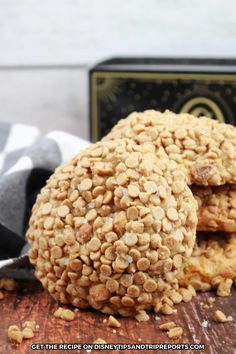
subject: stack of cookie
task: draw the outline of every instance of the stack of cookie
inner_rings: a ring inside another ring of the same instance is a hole
[[[168,111],[163,114],[155,111],[147,111],[143,113],[134,113],[119,122],[103,140],[91,146],[68,163],[58,167],[38,196],[32,211],[27,237],[30,245],[29,258],[36,270],[36,276],[56,300],[82,308],[91,307],[108,314],[118,314],[126,316],[135,316],[140,322],[149,318],[144,310],[151,309],[167,314],[172,313],[172,306],[182,301],[190,301],[196,290],[208,290],[217,285],[219,295],[228,295],[236,272],[236,249],[234,200],[236,179],[236,128],[205,118],[198,118],[185,114],[177,115]]]
[[[179,278],[180,286],[192,285],[197,290],[206,291],[216,287],[218,296],[226,296],[230,294],[231,287],[236,278],[236,166],[236,127],[226,124],[222,124],[205,117],[197,118],[188,114],[175,114],[169,111],[162,113],[152,110],[141,113],[133,113],[125,119],[121,120],[103,140],[126,137],[134,140],[137,144],[141,144],[153,152],[153,145],[157,156],[166,155],[183,169],[188,177],[188,183],[198,203],[198,215],[197,236],[193,254],[183,268]]]

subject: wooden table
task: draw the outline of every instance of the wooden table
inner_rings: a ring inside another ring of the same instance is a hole
[[[177,354],[182,353],[202,353],[221,354],[225,353],[230,354],[236,353],[236,292],[234,288],[232,296],[224,298],[216,297],[216,301],[210,309],[205,309],[204,306],[207,302],[207,298],[215,295],[210,293],[198,294],[190,303],[177,305],[174,313],[169,316],[151,314],[149,322],[139,323],[132,319],[120,318],[121,327],[115,330],[106,325],[107,316],[94,311],[76,311],[76,317],[74,321],[70,322],[66,322],[60,319],[56,319],[53,314],[58,305],[42,287],[37,281],[26,283],[20,283],[17,291],[9,293],[5,293],[5,298],[0,301],[0,354],[29,353],[85,353],[90,352],[83,349],[79,351],[71,350],[57,351],[59,350],[42,350],[34,351],[30,348],[32,343],[91,343],[99,337],[104,339],[108,343],[197,343],[204,343],[206,347],[205,351],[201,350],[194,351],[188,350],[179,350],[173,351]],[[25,340],[19,345],[9,343],[7,336],[7,329],[9,325],[14,324],[21,326],[25,320],[35,320],[39,326],[35,333],[35,337],[31,340]],[[173,320],[185,330],[182,339],[176,340],[169,340],[166,333],[159,330],[159,324]],[[233,322],[223,323],[225,324],[213,322],[213,314],[216,309],[220,309],[224,311],[226,315],[233,315]],[[137,351],[119,350],[121,351],[98,351],[92,350],[92,353],[96,352],[103,353],[137,353]],[[166,350],[162,351],[149,350],[144,352],[150,353],[171,352]],[[208,325],[206,328],[202,326],[203,321],[207,321]]]

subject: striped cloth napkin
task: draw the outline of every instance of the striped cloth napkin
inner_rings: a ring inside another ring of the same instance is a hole
[[[0,123],[0,277],[31,278],[33,273],[29,266],[27,254],[27,243],[25,239],[25,233],[27,229],[31,210],[39,190],[44,186],[46,181],[58,165],[70,160],[73,156],[88,146],[89,142],[67,133],[59,131],[54,131],[46,135],[42,135],[38,129],[32,126],[17,124],[12,125],[5,123]]]

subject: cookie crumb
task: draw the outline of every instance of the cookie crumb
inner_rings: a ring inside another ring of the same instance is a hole
[[[166,323],[159,325],[159,329],[161,329],[163,331],[168,331],[173,328],[177,327],[176,326],[175,322],[166,322]]]
[[[4,295],[2,291],[0,291],[0,300],[4,299]]]
[[[30,339],[34,337],[34,333],[32,329],[28,327],[26,327],[22,330],[21,334],[22,332],[23,339]]]
[[[15,325],[11,325],[10,327],[9,325],[8,332],[8,337],[11,341],[19,344],[21,343],[23,339],[23,335],[22,332],[21,332],[19,327]]]
[[[208,321],[204,320],[201,325],[203,326],[201,327],[207,328],[208,326]]]
[[[37,330],[36,329],[36,322],[34,321],[25,321],[22,326],[24,330],[24,328],[29,328],[33,331]]]
[[[183,331],[182,327],[173,327],[175,328],[171,328],[167,333],[167,336],[171,339],[177,339],[182,337]]]
[[[229,296],[231,293],[231,289],[233,282],[233,280],[231,279],[226,279],[221,282],[220,283],[217,288],[217,295],[223,297]]]
[[[21,343],[23,339],[30,339],[34,337],[34,331],[35,331],[37,326],[35,321],[25,321],[22,326],[23,327],[22,331],[18,326],[14,325],[11,325],[8,329],[8,336],[12,342]]]
[[[107,343],[104,339],[100,338],[98,338],[92,343],[95,344],[106,344]]]
[[[57,318],[60,318],[67,321],[71,321],[74,320],[75,316],[74,312],[68,309],[65,309],[61,307],[60,307],[54,312],[54,316]]]
[[[210,305],[211,305],[217,300],[213,297],[209,297],[207,300]]]
[[[112,315],[110,316],[109,317],[108,322],[108,326],[113,327],[119,328],[121,325],[119,321],[114,317]]]
[[[232,316],[228,316],[228,317],[221,311],[220,310],[216,310],[214,316],[214,320],[217,322],[221,323],[228,322],[233,320]]]

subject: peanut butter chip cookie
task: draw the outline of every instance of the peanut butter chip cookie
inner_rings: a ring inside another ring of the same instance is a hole
[[[209,233],[207,234],[203,233],[201,234],[197,234],[197,239],[192,256],[187,261],[178,277],[180,285],[185,286],[189,284],[193,286],[196,290],[207,291],[213,288],[217,288],[217,296],[226,296],[230,295],[233,279],[236,279],[236,233]]]
[[[195,233],[197,221],[197,204],[186,182],[186,178],[174,161],[169,160],[167,155],[159,157],[155,154],[154,144],[147,139],[145,144],[146,134],[140,126],[137,132],[145,143],[141,145],[129,139],[121,139],[100,142],[93,145],[77,156],[69,163],[58,167],[38,196],[32,211],[27,237],[30,243],[29,260],[34,265],[36,276],[55,299],[63,303],[70,303],[81,308],[92,307],[110,315],[119,314],[126,316],[133,315],[140,317],[144,310],[153,307],[156,311],[170,307],[183,298],[172,287],[178,288],[176,277],[186,258],[190,256],[195,242]],[[152,127],[149,134],[158,145],[157,131]],[[167,144],[169,138],[167,133],[163,138]],[[180,130],[177,135],[182,137],[185,132]],[[167,298],[168,291],[173,300]],[[149,126],[143,123],[142,127]]]
[[[200,186],[191,186],[192,191],[198,203],[198,224],[197,229],[200,231],[217,231],[236,232],[236,185],[226,184],[222,186],[210,186],[206,187]]]
[[[198,118],[186,113],[176,114],[167,110],[163,113],[153,110],[149,110],[144,112],[135,112],[131,114],[125,119],[120,120],[111,131],[103,140],[109,140],[126,137],[131,139],[148,151],[154,152],[157,154],[165,154],[180,165],[185,167],[189,184],[208,185],[222,185],[226,183],[236,184],[236,127],[228,124],[223,124],[209,118],[203,117]]]

